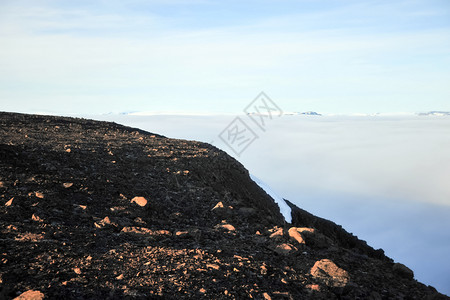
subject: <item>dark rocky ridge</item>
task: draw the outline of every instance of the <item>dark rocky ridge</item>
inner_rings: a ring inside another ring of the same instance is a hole
[[[247,170],[238,162],[219,149],[204,143],[173,139],[112,123],[61,117],[0,113],[0,290],[0,298],[11,299],[23,292],[34,290],[50,298],[89,299],[108,298],[273,299],[447,299],[443,295],[413,279],[410,270],[386,257],[381,250],[375,250],[332,222],[314,216],[288,202],[293,209],[293,223],[286,224],[273,200],[250,179]]]

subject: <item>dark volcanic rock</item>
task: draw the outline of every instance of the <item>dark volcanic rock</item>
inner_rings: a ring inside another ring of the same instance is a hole
[[[286,224],[275,202],[250,179],[248,172],[242,165],[222,151],[210,145],[198,142],[173,139],[112,123],[70,118],[0,113],[0,298],[11,299],[27,291],[53,299],[105,299],[125,298],[246,299],[375,299],[443,297],[434,290],[397,271],[392,261],[332,222],[318,218],[292,205],[293,209],[293,224]]]
[[[405,278],[409,279],[413,279],[414,277],[414,272],[410,269],[404,265],[400,263],[395,263],[393,266],[393,271],[399,275]]]

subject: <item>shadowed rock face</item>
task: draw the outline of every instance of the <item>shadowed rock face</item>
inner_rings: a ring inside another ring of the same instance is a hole
[[[240,299],[246,298],[267,299],[312,299],[399,298],[422,299],[428,296],[441,297],[434,289],[416,282],[406,270],[396,265],[380,251],[376,251],[332,222],[318,218],[293,206],[293,224],[286,224],[273,200],[250,179],[247,171],[242,165],[222,151],[210,145],[193,141],[177,140],[112,123],[69,118],[0,113],[0,288],[0,298],[10,299],[25,293],[52,298],[133,298]]]
[[[287,204],[292,208],[292,225],[298,226],[316,228],[323,238],[314,237],[310,238],[310,244],[315,244],[315,246],[325,245],[326,246],[331,242],[343,248],[350,249],[356,253],[383,260],[391,261],[391,259],[385,256],[383,250],[381,249],[376,250],[369,246],[365,241],[361,240],[338,225],[331,221],[316,216],[296,206],[292,203],[286,200]]]

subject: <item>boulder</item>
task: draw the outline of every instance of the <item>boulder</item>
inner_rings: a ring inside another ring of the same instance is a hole
[[[305,244],[305,241],[302,236],[299,232],[297,227],[291,227],[288,232],[289,236],[292,240],[294,240],[300,244]]]
[[[321,281],[326,285],[330,287],[345,287],[349,281],[350,277],[347,271],[338,267],[334,262],[328,259],[322,259],[317,261],[311,269],[310,272],[312,276]]]
[[[14,298],[14,300],[40,300],[44,299],[44,295],[42,292],[33,290],[28,290],[30,291],[27,291],[18,296],[19,297]]]
[[[395,263],[393,266],[393,272],[400,276],[407,279],[413,279],[414,277],[414,272],[410,269],[404,265],[400,263]]]

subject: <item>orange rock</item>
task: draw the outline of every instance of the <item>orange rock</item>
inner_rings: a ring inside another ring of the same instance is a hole
[[[220,268],[219,265],[215,264],[207,264],[207,266],[206,264],[207,268],[211,268],[217,270],[221,269]]]
[[[166,230],[156,230],[155,232],[154,230],[154,235],[171,235],[170,231]]]
[[[114,225],[116,224],[112,223],[108,216],[107,216],[101,220],[97,222],[94,222],[94,226],[97,228],[103,228],[107,226],[108,225]]]
[[[36,234],[30,233],[26,232],[28,233],[19,233],[14,239],[14,240],[19,241],[30,241],[34,242],[39,241],[44,239],[44,236],[41,234]]]
[[[15,300],[40,300],[44,299],[44,295],[43,293],[39,291],[30,290],[28,291],[23,293],[14,299]]]
[[[293,249],[289,244],[284,243],[279,245],[275,248],[275,252],[280,253],[278,254],[286,255],[290,253]]]
[[[320,286],[317,284],[310,284],[306,285],[306,288],[310,289],[312,291],[320,291]]]
[[[234,231],[236,230],[234,226],[230,224],[226,223],[226,221],[222,221],[222,223],[215,226],[215,228],[219,229],[220,228],[230,231]]]
[[[233,207],[231,206],[226,206],[222,203],[224,202],[218,202],[211,210],[212,212],[221,216],[227,217],[228,216],[232,213]]]
[[[297,229],[296,227],[297,231],[301,233],[306,232],[315,233],[315,229],[314,228],[302,227],[297,227]]]
[[[44,198],[44,194],[40,192],[35,192],[35,196],[38,198],[43,199]]]
[[[17,231],[17,227],[13,225],[8,225],[7,228],[9,230]]]
[[[175,234],[176,236],[183,237],[187,236],[189,233],[188,231],[177,231]]]
[[[288,232],[291,239],[295,240],[296,241],[300,244],[305,244],[305,241],[302,236],[299,232],[297,227],[291,227]]]
[[[235,227],[233,225],[229,224],[223,224],[221,227],[229,231],[235,231]]]
[[[275,230],[270,236],[271,239],[281,239],[283,237],[284,231],[283,233],[283,228],[276,228],[273,230]]]
[[[266,275],[268,271],[266,267],[267,266],[262,265],[260,268],[260,272],[262,275]]]
[[[38,222],[43,222],[43,220],[38,216],[34,214],[32,216],[32,220]]]
[[[105,217],[105,218],[100,221],[100,222],[104,224],[109,224],[107,225],[111,224],[111,222],[108,216]]]
[[[328,259],[323,259],[316,262],[310,271],[311,275],[316,278],[324,282],[327,286],[334,287],[345,287],[350,279],[348,272],[343,269],[339,268],[334,262]]]
[[[170,235],[171,233],[167,230],[158,230],[154,231],[150,229],[143,227],[123,227],[121,231],[121,232],[128,233],[140,234],[145,235],[145,234],[159,236],[166,235]]]
[[[69,188],[73,186],[73,183],[63,183],[63,187],[65,188]]]
[[[14,199],[14,197],[10,199],[10,200],[5,203],[5,206],[11,206]]]
[[[266,292],[264,292],[263,295],[264,299],[267,300],[271,300],[272,299],[268,293]]]
[[[147,200],[146,198],[142,197],[134,197],[131,201],[131,203],[135,203],[140,206],[142,207],[146,206],[148,201]]]
[[[224,208],[224,206],[222,202],[218,202],[212,209],[213,210],[221,208]]]

